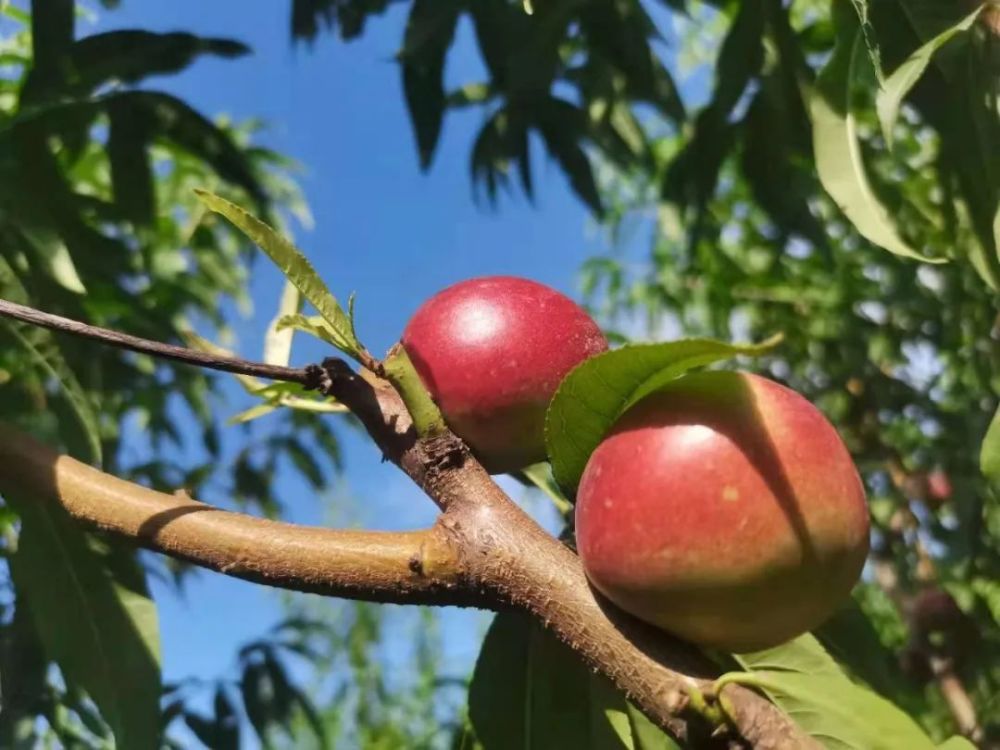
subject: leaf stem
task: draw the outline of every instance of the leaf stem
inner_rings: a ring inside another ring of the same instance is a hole
[[[408,355],[402,345],[396,344],[380,366],[383,370],[386,377],[399,393],[413,420],[414,427],[418,435],[422,437],[441,434],[447,431],[447,426],[441,413],[423,384]]]

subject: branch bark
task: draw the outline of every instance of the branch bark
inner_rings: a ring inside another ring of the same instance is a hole
[[[225,511],[193,500],[183,493],[165,494],[114,477],[58,453],[22,433],[0,425],[0,491],[60,505],[72,517],[91,528],[111,533],[141,546],[235,577],[289,589],[367,601],[446,605],[483,606],[482,597],[468,586],[460,570],[458,552],[445,530],[439,526],[423,531],[393,532],[332,530],[272,521]]]
[[[438,523],[452,533],[456,548],[460,550],[465,578],[492,595],[492,604],[503,604],[529,612],[582,657],[591,667],[606,675],[657,724],[682,737],[690,689],[708,691],[719,670],[694,648],[627,615],[605,600],[588,583],[578,556],[536,524],[499,487],[454,434],[418,439],[401,398],[389,384],[371,375],[356,375],[342,360],[327,359],[320,368],[311,368],[318,388],[347,406],[361,421],[387,458],[400,467],[444,511]],[[730,719],[742,738],[758,750],[778,750],[821,747],[784,714],[755,692],[734,684],[723,688]]]

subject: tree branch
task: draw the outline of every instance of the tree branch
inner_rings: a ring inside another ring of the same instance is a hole
[[[366,369],[357,374],[338,358],[300,370],[277,368],[158,344],[77,323],[9,303],[1,303],[0,313],[135,350],[218,369],[298,382],[336,398],[356,415],[380,449],[438,504],[443,512],[432,530],[399,534],[316,530],[219,511],[188,499],[146,490],[64,458],[12,431],[0,432],[0,488],[29,489],[62,505],[75,518],[143,545],[223,573],[293,589],[375,601],[469,604],[496,610],[512,606],[531,614],[574,650],[588,665],[608,677],[655,722],[682,738],[686,733],[691,691],[710,689],[718,668],[695,649],[627,615],[602,599],[589,585],[578,557],[534,522],[498,486],[459,439],[451,433],[418,439],[403,401],[391,385]],[[817,749],[821,746],[762,696],[739,685],[726,686],[720,702],[739,735],[757,750]]]
[[[115,347],[211,369],[260,377],[268,379],[306,384],[308,378],[306,370],[249,361],[158,342],[87,324],[8,301],[0,299],[0,315],[108,344]]]
[[[449,530],[462,554],[465,577],[501,603],[529,612],[582,657],[590,666],[605,675],[658,724],[681,737],[686,731],[681,719],[689,705],[689,690],[709,691],[718,668],[693,647],[627,615],[603,599],[588,583],[578,556],[546,532],[503,492],[458,438],[451,433],[418,440],[402,399],[389,384],[369,374],[357,375],[341,360],[327,359],[316,376],[319,389],[347,406],[358,417],[387,458],[395,463],[444,510],[438,524]],[[765,698],[745,688],[730,684],[724,690],[724,705],[741,736],[759,750],[821,747]]]
[[[285,588],[347,598],[381,602],[483,606],[482,597],[464,583],[457,552],[445,530],[437,526],[424,531],[404,532],[347,531],[305,527],[224,511],[193,500],[183,494],[163,494],[117,478],[58,453],[22,433],[0,425],[0,491],[60,505],[72,517],[90,527],[115,534],[141,546],[238,578]]]

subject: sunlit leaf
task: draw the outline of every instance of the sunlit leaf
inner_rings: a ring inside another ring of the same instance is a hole
[[[903,100],[923,74],[936,52],[956,36],[969,30],[980,14],[984,6],[980,6],[958,23],[942,32],[919,48],[897,68],[881,85],[876,98],[876,103],[879,120],[886,143],[892,148],[894,137],[894,129]]]
[[[914,750],[933,750],[934,744],[913,720],[893,704],[868,689],[854,683],[848,678],[813,636],[806,634],[778,647],[749,654],[734,655],[736,659],[748,672],[730,673],[719,679],[718,686],[733,682],[761,689],[807,733],[828,750],[898,750],[903,747]]]
[[[280,322],[287,316],[297,314],[301,305],[301,296],[296,286],[289,281],[286,281],[279,304],[278,310],[268,327],[265,337],[263,357],[264,362],[277,365],[287,366],[290,360],[291,348],[294,332],[294,328],[279,329]]]
[[[278,319],[275,327],[278,332],[293,331],[301,331],[309,334],[338,348],[345,347],[344,338],[338,331],[334,330],[322,316],[308,316],[301,314],[289,314]]]
[[[546,416],[546,445],[556,481],[568,493],[573,494],[588,459],[609,429],[630,406],[691,369],[741,355],[757,355],[765,352],[777,343],[776,339],[757,345],[734,345],[706,339],[690,339],[660,344],[638,344],[607,352],[587,360],[570,372],[560,385],[548,408]]]
[[[977,750],[976,746],[969,740],[966,737],[956,736],[951,737],[944,742],[937,746],[937,750]]]
[[[991,482],[1000,483],[1000,409],[999,407],[989,426],[981,447],[980,464],[982,472]]]
[[[264,223],[239,206],[207,191],[199,189],[195,193],[209,208],[223,215],[243,232],[271,258],[286,277],[316,309],[328,325],[336,341],[334,345],[356,359],[362,351],[361,343],[354,337],[351,320],[306,258],[295,246]]]
[[[569,513],[573,506],[563,493],[555,481],[549,463],[540,463],[529,466],[514,475],[518,479],[529,486],[533,486],[540,490],[548,497],[559,512],[563,514]]]
[[[856,24],[841,28],[833,55],[824,68],[816,82],[816,89],[810,100],[810,112],[813,125],[813,140],[817,171],[824,187],[861,234],[871,242],[897,255],[932,262],[943,262],[926,258],[903,240],[889,210],[875,192],[868,179],[858,138],[852,88],[861,75],[865,58],[861,35]]]
[[[230,417],[227,421],[228,424],[243,424],[258,419],[275,411],[279,408],[278,404],[266,402],[254,406]]]
[[[32,223],[28,224],[22,223],[20,227],[22,234],[37,254],[43,267],[52,278],[67,290],[79,294],[85,294],[86,290],[77,270],[70,252],[65,243],[54,228]]]

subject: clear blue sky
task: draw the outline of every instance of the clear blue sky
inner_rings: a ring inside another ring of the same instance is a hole
[[[176,0],[159,4],[126,0],[116,12],[101,11],[95,20],[81,22],[78,33],[133,27],[164,31],[179,29],[240,39],[253,47],[254,55],[237,61],[202,60],[186,75],[154,81],[148,85],[176,92],[209,114],[224,113],[238,119],[258,116],[269,122],[265,143],[305,164],[304,188],[316,218],[316,229],[296,239],[338,296],[356,291],[359,334],[375,353],[390,347],[420,301],[448,284],[475,275],[504,273],[530,276],[573,295],[580,262],[603,249],[587,236],[587,213],[568,190],[559,169],[538,159],[537,199],[533,208],[522,198],[504,200],[496,213],[475,206],[470,189],[468,153],[480,119],[475,112],[448,119],[433,172],[420,174],[402,98],[398,70],[391,59],[401,37],[403,16],[397,7],[373,23],[362,39],[346,45],[326,35],[312,48],[291,46],[288,31],[289,2],[266,0]],[[160,605],[165,679],[193,676],[214,677],[231,666],[237,644],[260,634],[282,616],[276,592],[206,572],[192,581],[183,600],[158,584],[153,589]],[[320,523],[334,512],[379,528],[416,528],[433,520],[433,507],[363,440],[343,430],[347,473],[328,499],[318,499],[296,478],[283,474],[277,486],[295,521]],[[236,327],[241,354],[258,357],[264,329],[276,306],[282,281],[265,260],[255,266],[252,290],[255,312]],[[474,655],[483,616],[455,612],[447,617],[448,664],[461,669]],[[481,71],[467,29],[448,63],[451,82],[478,80]],[[319,348],[298,340],[292,359],[300,364],[324,356]],[[233,388],[232,399],[222,418],[248,405]],[[233,428],[229,443],[239,440],[240,433]]]

